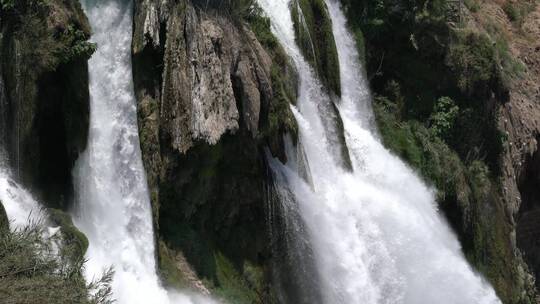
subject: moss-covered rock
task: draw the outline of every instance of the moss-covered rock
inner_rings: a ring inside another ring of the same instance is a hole
[[[89,246],[89,242],[87,238],[73,223],[70,215],[63,211],[56,209],[48,209],[48,213],[50,221],[55,225],[60,226],[65,249],[70,250],[69,254],[76,260],[83,259],[84,256]]]
[[[332,21],[329,15],[325,2],[322,0],[296,0],[292,2],[292,14],[297,42],[304,56],[312,65],[318,73],[326,88],[339,97],[341,94],[341,88],[339,62],[337,50],[332,30]]]
[[[147,173],[158,240],[160,273],[167,284],[178,286],[185,284],[192,288],[200,289],[193,282],[201,281],[215,294],[227,299],[234,295],[245,301],[266,301],[271,298],[272,290],[268,264],[270,252],[265,222],[265,184],[267,176],[265,147],[269,146],[273,155],[285,160],[283,136],[288,133],[296,137],[297,128],[290,107],[296,100],[296,74],[284,52],[270,30],[270,21],[257,13],[253,6],[249,14],[241,14],[245,20],[231,20],[231,15],[215,9],[223,2],[205,2],[180,1],[166,11],[158,1],[142,0],[135,3],[133,52],[135,89],[138,105],[138,116],[143,160]],[[186,267],[178,267],[182,255],[197,277],[193,279]],[[201,92],[220,95],[218,99],[201,96]],[[220,129],[223,119],[232,123]],[[226,111],[215,110],[228,104]],[[207,8],[212,12],[200,11]]]
[[[89,101],[87,60],[96,47],[87,41],[90,35],[90,27],[79,2],[75,0],[52,0],[48,1],[34,0],[22,0],[0,9],[0,66],[0,91],[0,110],[5,128],[0,136],[0,141],[5,143],[11,166],[20,180],[29,187],[40,190],[38,194],[46,204],[60,208],[66,208],[72,192],[71,169],[80,152],[85,148],[87,139],[89,115]]]
[[[298,135],[298,128],[296,120],[290,108],[291,105],[296,105],[298,82],[296,71],[292,63],[279,43],[271,31],[270,24],[270,20],[259,13],[257,14],[252,14],[247,20],[248,25],[253,31],[257,39],[268,52],[272,60],[270,79],[272,84],[272,98],[266,110],[263,114],[261,118],[262,127],[261,128],[263,142],[267,144],[273,156],[278,157],[283,161],[286,161],[283,139],[285,134],[290,134],[295,142]]]
[[[87,284],[84,278],[84,259],[75,261],[57,253],[65,252],[64,246],[57,243],[53,244],[50,239],[45,237],[44,231],[36,226],[25,226],[14,231],[0,232],[0,273],[2,274],[0,288],[3,303],[44,303],[67,304],[79,303],[81,304],[112,303],[110,283],[112,279],[112,272],[101,278],[96,278],[92,284]]]
[[[374,106],[376,117],[384,144],[406,161],[438,189],[438,202],[459,237],[466,255],[472,265],[481,271],[494,286],[500,298],[506,303],[527,303],[531,289],[520,257],[515,247],[513,232],[514,221],[509,214],[505,199],[505,187],[501,186],[501,157],[504,153],[505,138],[499,130],[499,110],[508,100],[513,80],[519,77],[519,64],[512,57],[501,30],[494,30],[479,23],[481,18],[474,22],[457,25],[446,20],[446,5],[444,1],[411,1],[406,3],[389,0],[377,1],[358,1],[342,0],[352,32],[362,32],[368,78],[375,95],[379,96]]]
[[[515,255],[511,245],[512,226],[506,216],[504,203],[501,199],[501,192],[496,183],[495,176],[484,162],[476,160],[467,163],[461,160],[458,154],[439,137],[436,129],[429,129],[417,121],[404,121],[399,118],[399,112],[396,103],[386,98],[377,97],[374,104],[377,124],[384,144],[418,171],[427,182],[433,184],[437,190],[437,201],[453,228],[457,233],[467,259],[491,282],[500,298],[507,303],[522,303],[533,296],[522,291],[530,288],[530,280],[523,270],[522,262]]]

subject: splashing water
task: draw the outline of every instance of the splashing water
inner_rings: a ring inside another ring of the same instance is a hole
[[[3,165],[0,160],[0,199],[6,211],[6,213],[10,222],[10,230],[21,229],[29,225],[42,223],[42,221],[46,219],[44,211],[40,205],[28,191],[12,179],[11,174]]]
[[[493,290],[467,263],[461,251],[459,243],[446,223],[438,213],[433,193],[401,160],[391,154],[382,146],[373,129],[369,91],[361,67],[355,43],[346,26],[346,20],[336,0],[326,1],[333,24],[333,30],[340,60],[342,95],[338,108],[344,124],[346,143],[353,162],[353,173],[347,172],[335,164],[336,155],[328,144],[332,134],[324,131],[317,105],[325,95],[313,71],[302,57],[295,40],[289,0],[257,0],[271,20],[273,31],[295,64],[300,76],[298,108],[292,108],[300,128],[300,141],[306,156],[311,184],[306,183],[293,161],[285,166],[271,158],[270,165],[279,182],[293,193],[298,211],[287,213],[300,216],[305,225],[314,255],[323,302],[331,304],[420,303],[460,304],[465,303],[500,303]],[[293,160],[298,152],[290,148],[287,153]]]
[[[146,179],[141,157],[136,117],[136,104],[133,90],[131,64],[131,55],[132,13],[131,2],[116,0],[94,1],[82,1],[94,32],[93,39],[99,47],[89,62],[91,106],[89,139],[87,149],[77,162],[73,173],[75,181],[77,206],[75,223],[88,237],[90,244],[87,254],[88,261],[86,274],[89,279],[99,276],[107,267],[114,266],[115,273],[112,285],[114,298],[120,303],[212,303],[212,301],[198,296],[189,296],[184,293],[166,291],[160,284],[156,273],[155,250],[151,209]]]

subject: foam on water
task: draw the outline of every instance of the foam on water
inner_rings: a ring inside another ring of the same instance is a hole
[[[271,20],[273,31],[296,65],[300,78],[298,109],[292,108],[299,124],[300,140],[307,159],[310,181],[308,185],[294,164],[282,165],[276,161],[269,161],[274,173],[294,195],[298,211],[289,213],[299,215],[305,224],[315,258],[324,303],[363,304],[390,303],[425,304],[500,303],[493,290],[466,262],[457,239],[438,212],[433,193],[401,160],[390,153],[381,145],[373,126],[369,92],[354,41],[346,26],[346,20],[336,0],[326,0],[333,23],[333,30],[340,60],[342,96],[337,105],[344,124],[346,143],[353,162],[353,172],[348,172],[336,165],[336,155],[328,144],[331,134],[323,131],[317,105],[325,95],[313,71],[303,59],[295,41],[289,0],[258,0],[261,6]],[[288,154],[292,160],[298,152],[289,148]],[[291,208],[289,200],[287,208]]]
[[[38,224],[45,220],[45,214],[40,205],[34,198],[30,192],[20,185],[13,179],[10,171],[4,167],[0,167],[0,199],[6,211],[6,213],[10,222],[10,230],[20,229],[31,224]]]

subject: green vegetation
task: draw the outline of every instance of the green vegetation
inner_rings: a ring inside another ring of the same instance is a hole
[[[265,228],[257,219],[264,217],[260,202],[264,202],[263,177],[264,169],[262,165],[259,141],[246,132],[241,134],[225,135],[215,146],[200,142],[185,155],[176,155],[171,161],[182,165],[181,169],[171,170],[170,182],[161,182],[159,197],[159,223],[161,240],[172,250],[181,251],[198,276],[205,282],[205,286],[224,297],[243,294],[240,298],[259,298],[256,290],[261,286],[265,286],[265,294],[260,298],[269,299],[266,293],[268,280],[246,284],[254,277],[252,268],[262,269],[268,258]],[[174,274],[176,267],[168,252],[160,252],[160,265],[162,273],[167,274],[169,283],[183,284],[183,274]]]
[[[480,7],[480,6],[477,0],[465,0],[464,2],[466,7],[472,12],[475,13],[479,11]]]
[[[21,55],[28,66],[32,66],[34,72],[53,71],[57,69],[59,65],[69,63],[78,60],[86,60],[96,51],[96,44],[88,42],[90,31],[88,24],[66,19],[65,28],[59,27],[51,29],[47,20],[56,8],[67,6],[81,6],[78,2],[68,4],[58,5],[55,0],[26,0],[10,2],[10,0],[2,0],[5,5],[0,13],[10,31],[14,31],[12,36],[21,46]],[[82,20],[87,21],[84,16],[76,16]]]
[[[88,41],[89,35],[81,30],[76,28],[72,25],[69,25],[59,36],[60,41],[62,42],[63,48],[57,52],[61,63],[67,63],[78,59],[82,59],[86,60],[90,58],[95,51],[96,51],[97,45]]]
[[[98,280],[87,284],[83,278],[84,259],[72,259],[73,255],[64,253],[68,250],[62,247],[60,251],[56,252],[53,247],[54,238],[46,238],[43,230],[34,225],[15,231],[1,231],[0,236],[0,294],[4,304],[36,304],[40,303],[71,304],[107,304],[112,303],[110,285],[113,273],[109,270]]]
[[[520,13],[513,3],[509,1],[507,1],[502,7],[509,20],[513,22],[516,22],[521,19],[521,15]]]
[[[434,134],[440,138],[448,140],[450,137],[458,116],[459,112],[459,108],[451,98],[447,97],[442,97],[437,100],[434,111],[430,118],[430,128],[434,133]]]
[[[182,272],[178,270],[174,258],[171,254],[169,250],[163,241],[160,241],[158,250],[159,256],[159,267],[160,277],[164,280],[164,284],[168,287],[176,288],[180,289],[189,288],[187,280]]]
[[[262,295],[263,289],[262,291],[263,274],[261,270],[247,262],[243,265],[241,274],[235,267],[225,256],[220,253],[216,253],[214,257],[217,269],[217,281],[218,285],[214,287],[216,295],[227,300],[231,303],[246,304],[261,303],[266,303]]]
[[[255,4],[255,13],[248,18],[246,20],[250,28],[254,33],[261,44],[267,51],[272,58],[271,77],[273,97],[268,106],[267,114],[262,119],[262,126],[261,131],[266,142],[270,148],[272,154],[276,155],[283,145],[283,134],[289,134],[296,140],[298,133],[298,126],[289,105],[296,104],[297,94],[297,85],[296,72],[288,57],[276,38],[271,31],[270,20],[262,15],[262,10]]]
[[[450,43],[446,59],[446,63],[450,68],[453,74],[457,76],[457,87],[464,93],[470,96],[476,94],[480,91],[485,91],[494,80],[497,74],[497,63],[495,59],[496,53],[493,44],[487,36],[468,31],[456,31],[455,37]]]
[[[413,120],[407,121],[400,120],[395,103],[382,96],[375,99],[374,108],[378,126],[385,146],[402,158],[420,173],[423,178],[436,187],[439,205],[458,234],[467,259],[490,280],[500,297],[509,303],[531,303],[529,295],[519,292],[527,282],[520,281],[523,274],[518,272],[519,267],[514,257],[508,238],[511,228],[505,217],[504,205],[500,199],[493,175],[486,164],[478,159],[468,163],[463,161],[431,128],[427,129],[422,123]],[[451,105],[451,101],[441,97],[446,105]],[[451,106],[444,109],[453,109]]]
[[[296,0],[292,2],[292,15],[296,38],[304,57],[308,60],[318,73],[323,82],[330,91],[337,95],[341,95],[341,89],[339,65],[337,50],[332,30],[332,22],[327,10],[326,5],[323,0]]]
[[[63,248],[69,250],[69,254],[72,254],[74,259],[83,259],[89,245],[89,242],[86,236],[79,230],[75,226],[72,221],[71,216],[67,213],[63,211],[56,209],[48,209],[48,213],[51,221],[54,225],[58,225],[61,229],[62,237],[64,244]]]
[[[483,273],[494,286],[498,294],[505,303],[526,303],[531,298],[524,292],[528,288],[517,270],[521,267],[511,248],[511,229],[501,197],[497,177],[500,171],[500,157],[504,149],[505,138],[498,129],[497,114],[498,106],[507,101],[515,79],[520,78],[524,69],[518,60],[512,56],[502,30],[487,24],[485,29],[469,28],[464,24],[446,23],[446,0],[430,1],[415,0],[406,2],[393,0],[343,0],[350,26],[356,36],[360,54],[364,54],[367,72],[375,96],[374,111],[384,145],[404,159],[425,179],[436,186],[438,202],[459,237],[466,255],[473,265]],[[467,0],[466,4],[472,12],[481,8],[475,0]]]
[[[523,20],[524,21],[528,14],[532,12],[536,6],[538,1],[536,0],[515,1],[511,1],[507,0],[502,6],[502,8],[508,18],[513,24],[515,26],[520,29],[523,24]]]

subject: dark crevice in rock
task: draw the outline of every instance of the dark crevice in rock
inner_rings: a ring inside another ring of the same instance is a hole
[[[540,152],[537,148],[537,151],[526,159],[523,172],[520,177],[518,186],[520,191],[522,200],[518,216],[516,234],[518,247],[521,249],[525,260],[531,269],[535,274],[537,287],[540,287],[540,195]],[[536,141],[540,140],[539,136]]]

